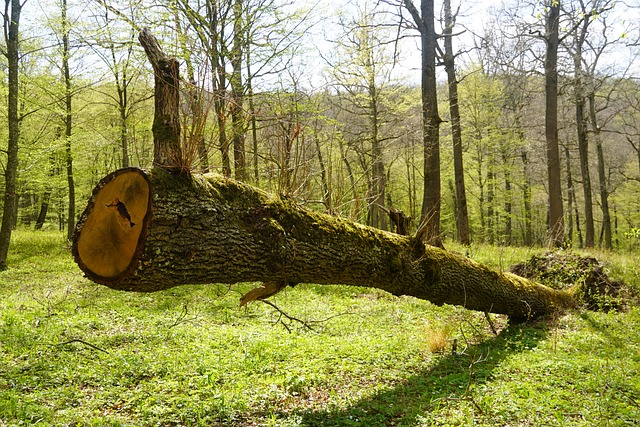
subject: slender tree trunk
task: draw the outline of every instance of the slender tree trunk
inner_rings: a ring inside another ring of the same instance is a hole
[[[583,237],[580,225],[580,217],[578,207],[576,202],[575,193],[575,188],[572,176],[571,169],[571,158],[569,150],[566,144],[564,148],[567,168],[567,183],[569,195],[569,201],[572,202],[573,204],[573,213],[571,210],[571,203],[568,206],[569,211],[568,214],[575,216],[575,227],[578,239],[579,248],[583,248],[584,244]],[[568,242],[572,243],[572,239]]]
[[[530,180],[528,169],[529,162],[526,150],[523,148],[521,152],[521,157],[523,165],[523,172],[524,176],[523,185],[523,199],[524,221],[524,231],[523,242],[525,246],[533,246],[532,213],[532,206],[531,179]]]
[[[595,93],[589,95],[590,114],[593,134],[596,145],[596,149],[598,164],[599,190],[601,202],[603,238],[601,242],[606,249],[613,249],[612,234],[612,228],[611,219],[608,196],[609,196],[607,185],[604,154],[599,126],[598,126],[595,102]]]
[[[258,183],[259,179],[258,146],[257,125],[257,121],[254,96],[252,80],[250,51],[247,46],[246,51],[247,73],[247,89],[249,109],[248,113],[250,117],[250,121],[253,153],[253,166],[254,182]]]
[[[223,174],[226,176],[231,176],[231,164],[229,152],[229,143],[226,130],[227,104],[226,94],[227,86],[225,57],[223,56],[225,37],[224,26],[219,25],[219,13],[218,6],[215,2],[207,1],[206,3],[208,24],[209,24],[210,42],[209,60],[211,67],[213,85],[214,107],[216,115],[218,128],[218,145],[221,153],[222,167]]]
[[[569,150],[567,145],[565,145],[564,148],[566,164],[567,176],[567,190],[568,196],[567,207],[568,217],[567,240],[569,245],[571,246],[573,242],[573,213],[575,197],[575,192],[573,182],[571,168],[571,163]]]
[[[576,68],[575,97],[577,134],[581,173],[584,201],[585,223],[585,247],[593,247],[595,242],[595,236],[591,182],[589,166],[589,153],[586,116],[584,111],[586,104],[586,99],[583,94],[582,78],[580,69],[581,59],[581,55],[575,60]]]
[[[546,108],[545,113],[545,127],[547,162],[549,201],[549,245],[556,247],[562,246],[564,242],[564,226],[560,160],[558,142],[558,109],[557,105],[558,95],[558,83],[557,62],[559,38],[559,24],[560,0],[550,0],[547,2],[546,35],[545,80]]]
[[[128,122],[127,118],[128,98],[128,86],[126,70],[122,70],[122,77],[120,76],[119,67],[114,67],[114,74],[116,89],[118,96],[118,107],[120,119],[120,143],[122,160],[121,164],[123,168],[129,167],[130,163],[129,159]],[[110,42],[111,59],[114,66],[118,63],[115,52],[115,46]]]
[[[466,245],[470,244],[469,223],[464,176],[464,169],[463,154],[461,121],[460,116],[458,98],[458,83],[456,75],[455,68],[452,38],[452,33],[455,22],[455,18],[451,11],[451,7],[450,0],[444,0],[445,15],[444,42],[445,49],[444,64],[447,75],[453,146],[453,156],[455,183],[455,190],[456,208],[455,212],[457,236],[459,242]]]
[[[440,232],[441,183],[440,170],[440,157],[439,128],[441,121],[438,110],[436,72],[436,54],[437,36],[435,30],[434,0],[421,0],[419,12],[411,0],[404,0],[404,4],[411,14],[420,33],[421,43],[421,76],[424,161],[424,179],[423,200],[421,214],[421,224],[419,228],[419,233],[426,243],[443,248]]]
[[[66,157],[66,170],[68,189],[68,197],[67,236],[68,241],[72,239],[75,226],[75,187],[73,166],[72,145],[72,86],[69,62],[70,55],[69,40],[69,23],[67,17],[67,0],[62,0],[62,24],[63,30],[62,39],[63,43],[62,60],[65,88],[65,113],[64,117],[65,129]]]
[[[492,157],[489,162],[487,174],[487,212],[486,216],[487,220],[486,225],[488,236],[488,241],[491,245],[495,244],[495,231],[496,227],[495,218],[495,181],[494,162]]]
[[[17,218],[16,210],[17,204],[17,195],[18,155],[20,124],[18,113],[19,83],[19,25],[22,5],[19,0],[5,0],[4,24],[8,75],[8,109],[7,113],[8,127],[7,161],[5,168],[5,189],[2,222],[0,230],[0,270],[7,269],[7,258],[12,231],[15,226]]]
[[[245,115],[243,103],[244,97],[244,89],[242,79],[242,65],[244,41],[243,10],[243,0],[234,0],[234,23],[233,28],[234,30],[231,63],[233,69],[230,81],[231,85],[231,101],[230,105],[232,121],[233,134],[232,134],[234,158],[234,168],[235,178],[239,180],[247,180],[245,156]]]
[[[502,159],[504,167],[504,192],[505,190],[504,199],[504,239],[500,239],[507,245],[512,245],[512,208],[513,200],[511,174],[509,160],[505,152],[503,151]]]

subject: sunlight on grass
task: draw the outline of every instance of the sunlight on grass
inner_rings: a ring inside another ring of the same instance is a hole
[[[149,294],[118,292],[87,281],[74,264],[62,234],[20,231],[15,232],[8,269],[0,275],[0,425],[165,426],[328,426],[541,425],[550,426],[631,425],[640,418],[640,346],[640,310],[632,307],[627,313],[576,312],[533,324],[505,325],[503,319],[493,320],[503,331],[495,338],[483,314],[449,306],[438,307],[411,297],[395,297],[375,289],[338,286],[299,285],[285,290],[270,301],[311,328],[285,318],[271,306],[257,302],[238,309],[239,297],[255,284],[186,286]],[[468,256],[499,268],[528,259],[534,249],[470,247]],[[625,280],[637,280],[637,263],[631,255],[606,254],[612,272],[623,274]],[[455,356],[450,352],[453,339],[459,344]]]

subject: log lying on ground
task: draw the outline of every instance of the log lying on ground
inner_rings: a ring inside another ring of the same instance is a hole
[[[305,209],[290,199],[274,197],[254,187],[217,175],[176,175],[157,167],[148,172],[128,167],[108,175],[97,186],[78,224],[73,243],[73,254],[80,267],[90,279],[115,289],[131,291],[151,292],[186,284],[231,283],[255,281],[293,285],[298,283],[339,284],[378,288],[396,295],[408,295],[440,304],[457,304],[473,310],[503,314],[519,319],[531,318],[576,305],[570,293],[554,290],[510,273],[497,272],[459,255],[425,245],[417,239],[383,231]]]

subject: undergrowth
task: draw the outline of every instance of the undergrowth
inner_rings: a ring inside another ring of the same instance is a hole
[[[633,306],[624,312],[571,312],[523,325],[509,325],[505,318],[491,315],[495,336],[484,315],[449,306],[437,307],[425,301],[404,297],[398,298],[374,289],[333,286],[301,285],[285,290],[270,300],[287,314],[306,323],[311,329],[279,313],[274,307],[257,302],[238,309],[239,297],[255,284],[186,286],[150,294],[116,292],[85,280],[72,260],[62,235],[50,232],[16,231],[6,271],[0,273],[0,426],[38,425],[55,426],[416,426],[635,426],[640,417],[640,310]],[[503,270],[542,250],[473,246],[468,256]],[[613,276],[637,288],[640,265],[635,254],[599,253]]]

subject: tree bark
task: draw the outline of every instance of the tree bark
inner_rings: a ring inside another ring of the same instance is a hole
[[[558,108],[557,104],[558,98],[558,80],[557,65],[559,38],[559,23],[560,1],[556,0],[547,1],[546,34],[545,80],[546,107],[545,112],[545,126],[549,200],[549,245],[557,247],[564,245],[564,227],[560,161],[558,141]]]
[[[18,199],[17,195],[18,155],[20,124],[18,113],[19,87],[19,65],[20,61],[19,50],[19,25],[22,5],[19,0],[5,0],[4,28],[5,34],[8,80],[8,109],[7,113],[8,127],[7,161],[5,167],[5,189],[2,222],[0,229],[0,271],[8,268],[6,263],[12,231],[15,226],[17,218],[17,207]]]
[[[63,44],[62,57],[62,64],[65,88],[65,110],[64,114],[65,134],[65,161],[69,200],[67,220],[67,240],[71,240],[73,236],[73,231],[75,227],[75,187],[73,167],[72,144],[72,88],[69,61],[70,54],[69,39],[69,22],[67,18],[67,0],[63,0],[61,9],[62,21],[62,38]]]
[[[436,55],[437,35],[435,31],[434,0],[421,0],[419,12],[411,0],[404,0],[403,4],[411,15],[420,33],[421,45],[421,58],[422,122],[424,157],[424,180],[423,199],[419,232],[428,244],[443,247],[440,231],[441,186],[440,164],[439,126],[442,120],[439,116],[437,97],[436,66]]]
[[[453,52],[452,33],[455,22],[455,17],[452,13],[450,0],[445,0],[444,4],[445,14],[445,27],[443,31],[444,39],[445,54],[443,60],[447,75],[449,98],[453,147],[453,156],[455,183],[455,212],[457,235],[458,241],[465,245],[470,244],[469,222],[464,177],[464,172],[463,151],[461,122],[458,99],[458,83],[455,70],[455,58]]]
[[[178,114],[180,103],[178,87],[179,87],[179,63],[175,58],[171,58],[164,54],[157,41],[145,28],[139,35],[139,40],[154,70],[155,80],[155,87],[154,96],[155,112],[153,125],[154,145],[154,166],[178,169],[191,167],[183,162],[182,151],[180,145],[180,123]]]
[[[505,314],[517,319],[527,319],[546,314],[563,307],[572,307],[575,303],[570,293],[556,291],[515,275],[491,270],[469,259],[425,244],[415,237],[403,236],[304,209],[291,200],[274,197],[254,187],[217,175],[179,175],[157,168],[148,173],[129,167],[110,174],[98,184],[78,224],[72,250],[76,261],[90,279],[118,290],[149,292],[186,284],[229,283],[257,281],[294,285],[298,283],[339,284],[379,288],[395,295],[409,295],[438,304],[457,304],[473,310]]]
[[[612,238],[612,230],[611,217],[609,205],[609,191],[607,183],[604,152],[600,133],[601,130],[597,120],[595,93],[592,92],[589,96],[590,116],[593,134],[596,145],[597,163],[602,216],[602,229],[603,237],[601,243],[605,249],[613,249]]]

